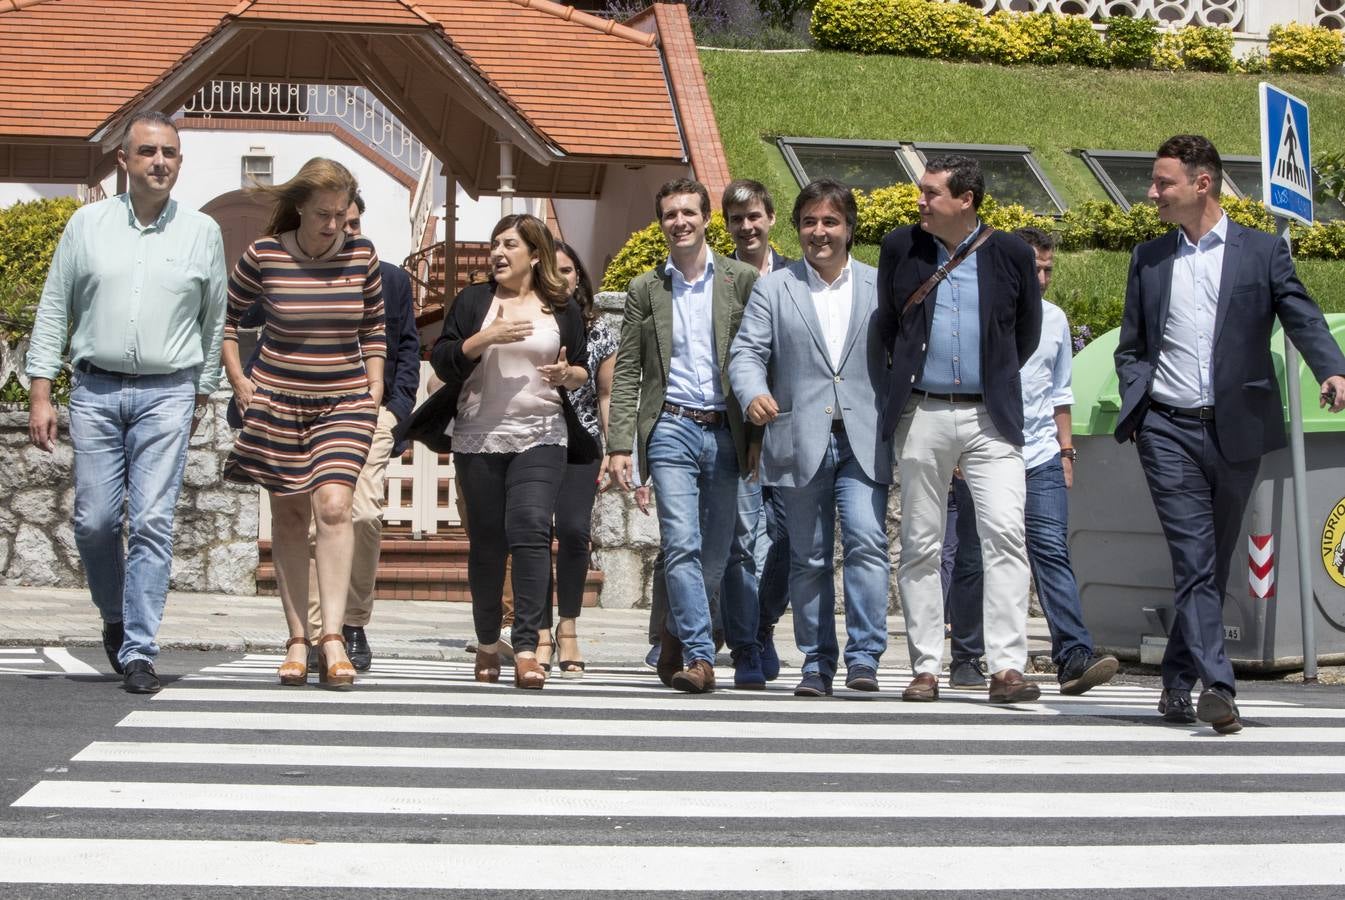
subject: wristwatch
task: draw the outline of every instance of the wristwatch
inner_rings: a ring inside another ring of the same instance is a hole
[[[1073,461],[1077,461],[1077,450],[1072,447],[1067,448],[1061,448],[1060,453],[1061,457]]]

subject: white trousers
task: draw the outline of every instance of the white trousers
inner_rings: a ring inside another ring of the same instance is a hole
[[[954,468],[959,466],[973,497],[984,566],[984,637],[987,666],[992,673],[1024,669],[1027,657],[1027,624],[1029,573],[1024,525],[1025,476],[1022,452],[999,433],[982,403],[951,403],[914,394],[906,406],[895,434],[901,493],[901,556],[898,577],[913,671],[938,675],[943,667],[944,608],[940,570],[941,551],[945,533],[947,493]]]

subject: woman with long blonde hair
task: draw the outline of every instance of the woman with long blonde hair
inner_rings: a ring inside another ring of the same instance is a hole
[[[369,451],[381,401],[386,346],[379,261],[369,240],[344,233],[346,217],[357,191],[356,181],[344,165],[316,157],[284,184],[255,188],[274,198],[276,204],[264,235],[248,247],[229,278],[229,298],[222,357],[242,418],[242,428],[223,470],[228,480],[259,485],[270,492],[277,583],[290,635],[285,661],[277,673],[282,684],[299,686],[307,682],[307,619],[310,522],[316,520],[316,565],[322,624],[319,682],[335,687],[351,687],[356,672],[347,658],[342,635],[353,545],[351,510],[354,486]],[[258,299],[263,303],[267,325],[255,365],[246,374],[240,360],[236,330],[243,315]]]
[[[598,444],[575,416],[569,393],[588,381],[585,321],[578,304],[570,301],[570,286],[557,270],[555,244],[543,221],[527,214],[501,218],[491,233],[491,283],[466,287],[450,307],[442,335],[432,352],[431,363],[445,385],[414,413],[404,432],[441,450],[449,422],[456,475],[468,507],[469,578],[478,646],[475,665],[477,681],[499,680],[502,597],[506,557],[512,555],[514,683],[518,688],[541,689],[547,676],[537,658],[539,631],[545,628],[549,602],[551,519],[567,462],[597,461]]]

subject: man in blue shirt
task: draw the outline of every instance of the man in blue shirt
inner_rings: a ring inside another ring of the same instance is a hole
[[[654,484],[670,609],[658,667],[661,680],[679,690],[698,694],[715,689],[709,600],[724,572],[734,534],[738,480],[755,469],[756,431],[747,425],[727,380],[727,355],[757,273],[749,266],[714,253],[704,241],[711,203],[704,185],[681,178],[663,185],[656,197],[656,213],[669,247],[669,260],[633,280],[628,291],[610,406],[608,453],[602,469],[622,489],[633,489],[631,449],[638,438],[642,464]],[[758,617],[755,575],[728,580],[721,605],[726,640],[734,654],[736,685],[764,688],[757,639]]]
[[[70,220],[57,247],[39,304],[27,361],[30,379],[30,440],[50,452],[57,440],[57,417],[50,399],[51,380],[59,373],[67,336],[74,370],[70,400],[70,436],[74,451],[75,486],[74,533],[93,599],[103,619],[103,643],[110,662],[129,692],[154,694],[161,686],[152,665],[170,577],[175,506],[180,490],[190,439],[218,382],[227,282],[221,231],[209,216],[180,208],[169,196],[181,169],[180,141],[171,119],[157,111],[133,116],[116,157],[127,176],[128,192],[78,209]],[[123,505],[128,535],[123,550]]]
[[[1026,473],[1025,525],[1027,550],[1037,591],[1052,637],[1052,653],[1062,694],[1077,695],[1112,679],[1119,663],[1112,655],[1097,656],[1084,620],[1068,547],[1068,488],[1072,485],[1077,454],[1072,444],[1071,413],[1072,338],[1064,311],[1043,299],[1043,320],[1040,344],[1020,373],[1024,403],[1024,457]],[[982,560],[973,499],[964,479],[953,478],[958,513],[957,558],[949,599],[953,658],[949,681],[951,687],[982,687],[986,682],[979,663],[982,648],[961,646],[969,635],[979,644],[983,609]],[[1014,232],[1034,249],[1038,279],[1044,296],[1053,273],[1055,237],[1035,228],[1021,228]]]

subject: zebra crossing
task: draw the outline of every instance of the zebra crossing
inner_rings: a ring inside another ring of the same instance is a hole
[[[898,690],[910,673],[885,668],[880,695],[841,692],[827,700],[797,700],[786,690],[798,672],[786,671],[772,690],[695,697],[668,692],[646,669],[593,669],[581,680],[552,679],[541,694],[473,682],[470,663],[379,659],[351,693],[275,686],[276,655],[250,654],[178,679],[17,797],[11,811],[75,821],[77,836],[0,835],[0,895],[24,884],[266,888],[300,885],[349,889],[617,893],[640,896],[669,891],[820,896],[856,891],[959,895],[981,892],[1123,889],[1159,898],[1193,887],[1239,889],[1250,897],[1345,885],[1345,727],[1345,705],[1309,705],[1263,696],[1243,699],[1244,733],[1218,738],[1207,727],[1163,725],[1154,714],[1156,689],[1114,684],[1071,699],[1045,685],[1041,702],[992,708],[982,692],[948,690],[937,704],[902,704]]]
[[[0,647],[0,676],[7,675],[32,676],[95,675],[99,674],[96,669],[75,657],[64,647]]]

